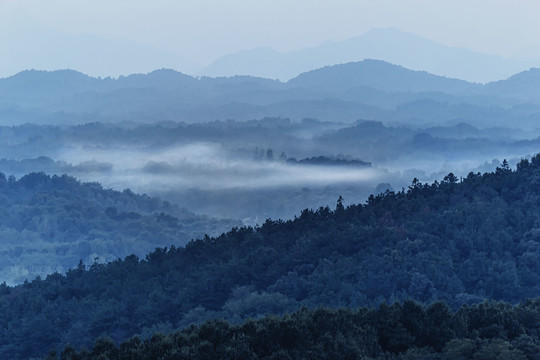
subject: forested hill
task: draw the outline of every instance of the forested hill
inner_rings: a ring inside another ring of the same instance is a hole
[[[509,169],[505,161],[494,173],[472,174],[461,180],[450,174],[439,183],[423,184],[415,180],[407,190],[371,196],[366,204],[344,207],[340,200],[335,209],[304,210],[294,221],[270,220],[256,228],[236,228],[216,238],[207,237],[189,243],[185,246],[157,250],[141,260],[134,256],[108,264],[96,264],[86,269],[82,266],[63,275],[57,274],[15,287],[0,287],[1,320],[0,335],[0,357],[13,359],[43,355],[43,349],[60,348],[69,343],[76,349],[89,345],[99,336],[109,336],[115,341],[125,340],[138,333],[143,335],[182,327],[211,318],[220,317],[236,322],[270,313],[284,313],[302,306],[354,307],[411,299],[426,303],[442,299],[452,308],[489,299],[516,302],[540,296],[540,154],[529,160],[522,160],[515,171]]]
[[[49,176],[43,173],[32,173],[17,179],[0,174],[0,281],[15,284],[57,271],[62,272],[75,267],[81,261],[87,264],[114,260],[135,253],[142,256],[158,247],[183,245],[192,239],[213,233],[218,234],[240,222],[213,219],[197,215],[160,199],[136,194],[129,190],[121,192],[103,188],[98,183],[82,183],[69,176]]]

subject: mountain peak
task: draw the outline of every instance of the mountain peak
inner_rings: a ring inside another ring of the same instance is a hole
[[[358,62],[352,62],[330,66],[304,73],[289,81],[288,85],[296,87],[303,87],[331,91],[345,91],[352,88],[367,87],[393,92],[398,91],[411,92],[440,91],[450,93],[462,91],[475,85],[462,80],[450,79],[420,71],[414,71],[385,61],[373,59],[366,59]]]
[[[510,97],[519,97],[527,99],[538,99],[540,92],[540,68],[530,68],[530,69],[516,74],[506,79],[491,83],[485,85],[488,91],[493,94]]]

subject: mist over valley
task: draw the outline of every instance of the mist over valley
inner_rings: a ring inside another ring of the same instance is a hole
[[[186,359],[499,359],[538,360],[540,347],[540,52],[536,14],[540,9],[534,2],[479,4],[460,0],[451,3],[338,1],[259,2],[185,1],[80,2],[32,0],[0,3],[0,358],[19,360]]]
[[[0,129],[0,171],[19,180],[36,171],[58,176],[67,174],[83,182],[99,183],[106,189],[133,191],[162,199],[195,214],[224,220],[214,231],[227,231],[227,224],[260,225],[268,219],[292,219],[305,209],[334,208],[340,196],[345,205],[363,203],[372,195],[409,188],[413,179],[423,182],[441,181],[449,172],[461,179],[472,173],[493,171],[506,159],[512,167],[523,158],[530,158],[538,149],[540,132],[536,124],[540,107],[538,99],[508,90],[517,85],[534,87],[536,72],[531,70],[496,83],[481,85],[410,70],[381,61],[366,61],[333,66],[302,74],[286,83],[254,77],[195,78],[170,70],[160,70],[144,75],[135,75],[114,79],[93,78],[74,71],[39,72],[28,71],[0,81],[0,110],[4,122]],[[72,247],[71,260],[54,261],[36,272],[21,262],[9,280],[74,267],[80,258],[90,265],[96,258],[105,261],[135,253],[142,255],[151,248],[133,243],[120,251],[96,247],[87,248],[81,253]],[[192,236],[203,233],[204,225],[199,232],[184,233],[182,241],[165,238],[155,246],[183,245]]]

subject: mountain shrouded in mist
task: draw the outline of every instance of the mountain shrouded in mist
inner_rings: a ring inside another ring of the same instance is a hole
[[[249,120],[266,117],[287,117],[298,122],[304,118],[351,123],[359,119],[366,119],[395,122],[410,122],[441,124],[448,115],[457,122],[486,125],[490,123],[500,126],[497,113],[506,112],[503,116],[509,118],[515,115],[521,116],[528,127],[538,113],[538,99],[535,95],[536,68],[517,74],[509,79],[482,85],[411,70],[379,60],[364,61],[326,67],[304,73],[285,83],[267,79],[245,76],[226,78],[196,78],[170,70],[157,70],[148,74],[138,74],[114,79],[108,78],[102,79],[94,78],[69,70],[50,72],[26,71],[0,81],[0,112],[5,124],[38,123],[73,124],[98,121],[111,122],[127,121],[136,122],[175,121],[204,122],[222,119]],[[412,114],[402,109],[412,109],[411,105],[417,107]],[[435,113],[430,112],[434,105]]]
[[[318,46],[284,53],[278,52],[268,48],[261,48],[246,50],[221,57],[199,73],[208,76],[217,76],[250,75],[287,81],[301,73],[326,66],[370,59],[382,60],[416,70],[424,71],[443,76],[482,83],[503,79],[532,66],[540,66],[539,62],[510,59],[475,52],[468,49],[451,47],[393,28],[374,29],[362,35],[341,41],[328,41]]]

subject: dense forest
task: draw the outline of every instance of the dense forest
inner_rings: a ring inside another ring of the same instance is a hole
[[[323,359],[448,360],[538,360],[540,355],[540,300],[534,300],[515,306],[505,303],[483,303],[471,306],[465,306],[454,312],[443,303],[439,302],[426,306],[410,301],[390,305],[382,304],[377,308],[360,308],[356,310],[319,308],[311,310],[305,308],[284,317],[267,317],[257,320],[248,320],[240,325],[232,325],[224,320],[214,320],[170,334],[157,333],[146,339],[135,337],[117,346],[110,338],[101,338],[88,350],[76,351],[70,344],[60,352],[60,359],[80,360],[107,359],[114,360],[187,359],[249,359],[282,360]],[[53,350],[46,360],[57,360],[57,354]]]
[[[443,300],[451,310],[489,300],[517,303],[540,295],[540,186],[540,154],[529,160],[523,159],[513,171],[505,161],[492,173],[472,173],[461,179],[450,173],[439,182],[422,183],[415,179],[407,189],[370,196],[365,204],[344,206],[340,197],[334,210],[324,207],[315,210],[305,209],[293,220],[268,220],[260,226],[235,228],[219,237],[206,237],[189,242],[186,246],[157,249],[142,259],[132,256],[106,264],[95,263],[88,267],[83,264],[65,274],[55,274],[14,287],[3,285],[0,289],[1,320],[0,339],[0,358],[23,358],[40,356],[45,348],[61,351],[67,343],[76,349],[91,346],[96,338],[107,335],[115,342],[127,341],[133,335],[149,336],[156,331],[167,332],[211,319],[222,318],[234,324],[272,314],[292,312],[303,306],[314,307],[320,306],[353,308],[414,300],[426,304]],[[508,346],[494,340],[494,346]]]
[[[0,174],[0,216],[2,220],[0,227],[0,276],[5,283],[16,284],[55,272],[63,272],[76,266],[80,261],[89,265],[95,262],[109,262],[134,253],[141,257],[158,247],[174,245],[179,246],[186,244],[189,240],[209,234],[218,234],[240,223],[232,220],[219,220],[198,215],[158,198],[135,194],[128,189],[122,192],[105,189],[97,183],[82,183],[69,176],[49,176],[42,173],[30,173],[18,179]]]

